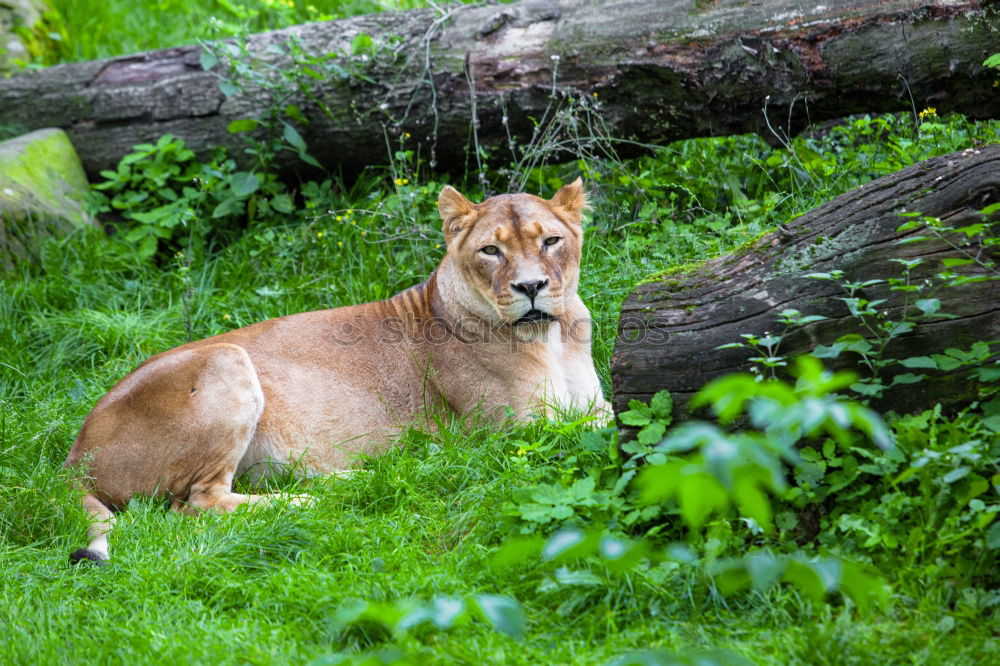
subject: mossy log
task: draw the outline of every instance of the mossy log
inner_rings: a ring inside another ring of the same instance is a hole
[[[0,80],[0,125],[25,130],[58,126],[68,131],[89,173],[111,167],[136,144],[173,132],[203,157],[222,144],[239,160],[247,162],[242,135],[226,131],[232,120],[265,117],[269,110],[296,103],[310,122],[298,125],[312,155],[332,171],[349,175],[370,164],[384,164],[401,137],[436,169],[460,172],[476,164],[472,134],[495,164],[511,161],[510,145],[527,145],[550,105],[570,91],[597,108],[602,118],[601,132],[620,140],[623,154],[636,142],[663,143],[682,138],[765,130],[765,112],[773,125],[791,133],[808,123],[858,113],[920,110],[925,105],[982,118],[995,116],[1000,108],[996,74],[981,64],[996,49],[998,16],[987,0],[841,0],[819,4],[788,0],[749,2],[742,0],[523,0],[513,3],[446,6],[440,10],[392,12],[306,25],[249,36],[244,61],[257,67],[257,81],[223,95],[224,61],[204,72],[201,46],[187,46],[98,61],[65,64]],[[274,89],[292,68],[287,43],[296,39],[303,55],[325,60],[300,80],[311,87],[311,98],[298,91],[286,99]],[[291,150],[277,156],[284,166],[303,166]]]
[[[969,350],[975,341],[1000,341],[1000,247],[983,246],[981,235],[973,237],[969,246],[960,248],[966,234],[933,234],[924,229],[898,230],[909,219],[900,213],[922,213],[955,228],[984,222],[995,237],[1000,214],[986,218],[978,212],[1000,200],[1000,144],[930,159],[861,186],[797,218],[743,250],[640,285],[624,301],[611,372],[616,412],[626,409],[630,398],[646,401],[659,389],[671,390],[682,414],[688,414],[685,404],[705,383],[724,374],[750,370],[750,349],[718,347],[743,340],[741,334],[782,333],[778,315],[785,309],[826,317],[785,333],[778,353],[790,359],[851,333],[873,338],[849,312],[841,284],[805,275],[843,270],[843,279],[858,283],[881,279],[856,295],[871,301],[886,299],[876,307],[886,320],[902,321],[904,308],[917,315],[916,299],[938,298],[943,317],[922,318],[913,330],[892,340],[884,351],[887,358],[902,359],[925,357],[951,349]],[[892,386],[874,406],[903,413],[942,403],[952,407],[973,401],[978,389],[968,367],[945,371],[896,365],[886,368],[882,383],[890,386],[898,373],[926,374],[922,382]],[[950,269],[966,277],[987,279],[915,293],[895,290],[884,280],[902,275],[903,266],[895,260],[924,260],[911,271],[913,285],[939,284],[948,259],[966,260],[972,254],[983,261]],[[858,368],[858,356],[847,351],[827,364],[836,368]]]

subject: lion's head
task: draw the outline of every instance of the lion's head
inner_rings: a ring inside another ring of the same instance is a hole
[[[559,189],[550,201],[524,193],[495,196],[475,205],[452,187],[446,186],[439,195],[438,206],[443,223],[448,259],[460,275],[466,288],[453,292],[464,307],[477,316],[495,323],[514,325],[557,320],[564,315],[569,301],[577,293],[582,242],[581,216],[587,202],[581,179]]]

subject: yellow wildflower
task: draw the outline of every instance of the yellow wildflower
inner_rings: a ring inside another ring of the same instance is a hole
[[[922,121],[926,118],[932,118],[936,117],[936,107],[928,107],[917,114]]]

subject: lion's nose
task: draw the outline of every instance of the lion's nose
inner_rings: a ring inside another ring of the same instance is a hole
[[[547,280],[542,280],[538,281],[532,281],[516,283],[511,283],[511,288],[516,291],[524,294],[529,297],[529,299],[534,300],[538,293],[548,285],[549,281]]]

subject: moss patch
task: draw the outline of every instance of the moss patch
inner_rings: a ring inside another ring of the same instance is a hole
[[[89,188],[81,163],[66,134],[60,129],[43,129],[0,143],[0,267],[9,268],[15,260],[32,256],[43,238],[83,225],[93,225],[94,221],[82,208]]]

